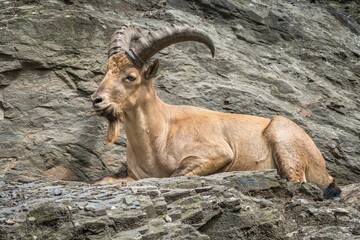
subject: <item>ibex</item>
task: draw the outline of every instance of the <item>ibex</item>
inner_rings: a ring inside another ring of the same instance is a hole
[[[127,153],[128,179],[139,179],[153,177],[165,177],[202,175],[208,175],[221,172],[272,169],[276,169],[281,177],[293,182],[312,182],[324,190],[324,198],[340,197],[341,191],[327,171],[324,158],[312,140],[301,127],[285,117],[276,116],[271,119],[250,115],[223,113],[190,106],[179,106],[166,104],[159,98],[153,85],[153,80],[159,68],[159,60],[155,61],[146,68],[146,64],[156,53],[172,44],[187,41],[193,41],[203,43],[210,49],[213,57],[215,50],[213,42],[205,32],[192,27],[182,26],[165,27],[143,36],[138,28],[131,26],[122,26],[114,33],[109,46],[107,72],[98,89],[92,96],[93,107],[97,114],[106,118],[109,122],[107,133],[107,143],[113,143],[119,135],[121,122],[124,125],[127,137]],[[107,177],[104,181],[112,182],[115,178]]]

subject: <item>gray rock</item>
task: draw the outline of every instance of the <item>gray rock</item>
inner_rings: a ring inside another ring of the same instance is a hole
[[[60,196],[62,193],[62,189],[60,188],[55,188],[54,193],[55,196]]]
[[[106,121],[92,113],[90,97],[103,76],[106,66],[106,48],[112,32],[121,23],[132,23],[138,25],[144,32],[174,23],[194,25],[205,30],[213,37],[216,48],[216,57],[212,59],[205,48],[196,44],[178,44],[162,51],[160,55],[161,67],[159,76],[155,82],[160,97],[169,104],[189,104],[227,112],[254,114],[269,117],[280,114],[295,120],[312,136],[327,160],[328,168],[340,183],[359,182],[359,164],[357,160],[360,156],[359,145],[359,91],[360,77],[359,66],[358,25],[354,24],[333,5],[331,12],[323,6],[305,1],[291,2],[281,0],[261,1],[214,1],[147,1],[115,1],[85,3],[77,0],[67,1],[42,1],[0,2],[2,12],[0,23],[2,33],[0,39],[0,135],[0,167],[8,180],[32,181],[43,174],[54,178],[68,180],[95,180],[107,175],[126,175],[125,150],[126,140],[123,134],[114,146],[106,146],[105,141]],[[356,9],[356,2],[349,9]]]
[[[92,203],[91,202],[89,203],[84,206],[84,210],[87,211],[91,211],[95,213],[99,213],[97,214],[101,215],[105,214],[106,206],[102,203],[100,202]]]
[[[82,183],[41,180],[31,183],[9,183],[0,188],[6,197],[13,192],[26,192],[28,199],[19,197],[0,202],[0,232],[2,239],[28,239],[34,236],[45,238],[55,237],[59,239],[76,239],[81,235],[89,235],[93,239],[151,239],[155,238],[180,239],[222,239],[243,238],[260,239],[269,238],[273,239],[288,238],[329,237],[350,239],[358,234],[357,226],[360,222],[358,204],[360,195],[358,193],[359,184],[354,184],[343,187],[344,195],[342,201],[323,201],[314,195],[314,188],[308,188],[313,191],[304,191],[304,185],[289,183],[279,178],[275,170],[258,172],[236,172],[216,174],[211,176],[188,178],[183,177],[163,179],[147,179],[128,183],[129,187],[140,191],[117,191],[117,185],[90,186]],[[62,199],[54,195],[53,191],[60,186],[63,190]],[[200,182],[204,191],[195,192],[193,186]],[[149,197],[148,191],[157,193],[158,197]],[[29,211],[23,211],[18,206],[29,206]],[[225,191],[231,195],[222,195]]]
[[[126,196],[124,199],[124,203],[128,205],[134,204],[133,203],[134,199],[132,196]]]
[[[77,239],[81,236],[91,239],[229,239],[233,238],[272,239],[351,239],[359,236],[359,189],[360,173],[359,150],[360,115],[359,26],[341,10],[341,3],[334,6],[310,3],[314,1],[258,0],[234,1],[230,0],[188,1],[163,0],[137,1],[91,1],[69,0],[59,1],[41,0],[28,1],[0,1],[0,239]],[[126,137],[123,133],[114,146],[105,145],[106,121],[93,114],[89,97],[96,89],[106,70],[106,50],[112,31],[122,23],[133,23],[145,32],[170,24],[186,24],[199,27],[212,35],[216,48],[216,58],[210,58],[207,49],[197,44],[179,44],[166,49],[159,54],[161,69],[155,83],[160,97],[169,104],[189,104],[224,112],[254,114],[266,117],[284,115],[294,120],[308,132],[324,155],[330,172],[340,184],[355,183],[343,187],[343,198],[339,201],[321,201],[321,191],[310,184],[292,184],[280,179],[274,171],[251,173],[227,173],[206,177],[166,179],[146,179],[121,186],[91,186],[77,182],[60,182],[42,179],[43,175],[54,179],[92,181],[107,175],[125,176],[127,169],[125,159]],[[353,14],[358,8],[358,3],[351,1],[348,11]],[[168,215],[173,222],[165,222]],[[125,202],[126,197],[133,199]]]

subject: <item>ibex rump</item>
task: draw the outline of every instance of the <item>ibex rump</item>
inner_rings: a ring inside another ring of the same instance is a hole
[[[153,177],[160,177],[206,175],[225,171],[248,170],[277,169],[282,178],[295,182],[304,182],[308,181],[314,183],[324,190],[324,197],[329,198],[340,195],[340,190],[327,172],[324,159],[312,140],[300,127],[290,120],[284,117],[277,116],[270,119],[249,115],[222,113],[189,106],[180,106],[168,105],[159,99],[153,85],[153,81],[159,66],[159,61],[155,60],[149,67],[145,67],[145,63],[157,52],[174,43],[186,41],[196,41],[204,44],[209,47],[214,57],[214,44],[208,35],[202,31],[188,27],[168,27],[157,30],[144,37],[136,27],[123,26],[114,33],[110,44],[108,66],[107,72],[97,91],[92,97],[94,109],[98,114],[107,118],[109,122],[107,141],[112,144],[118,137],[121,125],[123,121],[128,140],[127,149],[127,161],[129,178],[138,179]],[[136,41],[134,46],[130,48],[131,41]]]

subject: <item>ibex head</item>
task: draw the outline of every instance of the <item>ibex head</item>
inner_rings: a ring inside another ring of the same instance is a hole
[[[92,96],[93,106],[98,115],[106,117],[109,121],[109,125],[107,135],[107,143],[114,143],[119,134],[121,121],[123,113],[147,101],[151,97],[154,92],[152,82],[152,80],[156,74],[159,66],[159,61],[155,60],[149,67],[145,67],[145,65],[153,55],[168,46],[175,43],[187,41],[196,41],[204,44],[209,47],[214,57],[214,44],[208,35],[204,32],[200,30],[188,27],[165,27],[154,32],[149,33],[147,36],[143,37],[139,30],[132,26],[122,26],[114,33],[109,46],[107,72],[98,89]],[[131,41],[135,41],[135,44],[130,48]]]

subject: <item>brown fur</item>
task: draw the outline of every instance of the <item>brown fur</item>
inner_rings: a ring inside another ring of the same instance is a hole
[[[111,144],[115,142],[117,139],[120,133],[121,124],[120,119],[117,119],[109,121],[108,129],[107,131],[107,135],[106,140],[107,138],[107,143]]]
[[[104,100],[95,108],[98,113],[108,118],[110,122],[107,139],[111,143],[115,141],[118,136],[120,128],[119,116],[122,116],[128,141],[127,148],[127,161],[130,177],[137,179],[152,177],[157,177],[205,175],[226,171],[249,170],[258,170],[276,168],[282,177],[295,182],[303,182],[308,181],[316,184],[323,189],[333,182],[333,178],[327,173],[324,159],[312,140],[300,127],[290,120],[284,117],[277,116],[270,119],[247,115],[222,113],[189,106],[177,106],[165,104],[158,97],[152,83],[152,79],[156,72],[158,65],[157,61],[148,68],[143,67],[139,69],[134,68],[129,62],[124,54],[117,54],[109,59],[107,74],[92,99],[100,96]]]

